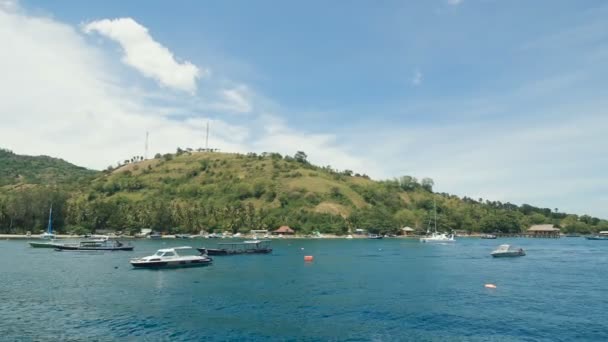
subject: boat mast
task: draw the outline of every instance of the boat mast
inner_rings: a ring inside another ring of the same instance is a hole
[[[434,198],[434,230],[436,234],[437,232],[437,220],[436,205],[436,201]]]
[[[49,219],[47,229],[48,234],[52,234],[52,204],[51,204],[49,212]]]

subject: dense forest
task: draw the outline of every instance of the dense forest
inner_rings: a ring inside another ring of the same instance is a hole
[[[145,227],[166,233],[197,233],[202,230],[210,232],[246,232],[252,229],[274,229],[281,225],[288,225],[303,234],[313,232],[345,234],[359,227],[375,233],[397,233],[401,227],[407,226],[426,231],[436,202],[439,229],[475,232],[520,232],[533,224],[550,223],[562,228],[563,232],[589,233],[608,229],[608,221],[586,215],[565,214],[556,209],[540,208],[525,204],[519,205],[433,192],[434,180],[404,176],[397,179],[378,181],[350,170],[336,170],[329,166],[320,167],[309,163],[306,153],[300,151],[293,156],[283,156],[277,153],[231,154],[179,148],[175,154],[158,155],[148,161],[138,155],[101,172],[84,169],[55,158],[20,156],[6,150],[0,150],[0,233],[37,232],[45,228],[51,203],[53,207],[53,223],[56,231],[80,234],[102,230],[113,230],[134,233]]]

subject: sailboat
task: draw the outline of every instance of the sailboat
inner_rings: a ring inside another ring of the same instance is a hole
[[[447,242],[453,242],[455,241],[454,234],[438,233],[437,228],[437,221],[436,204],[434,200],[434,230],[432,233],[427,229],[427,236],[420,238],[420,242],[431,243],[441,242],[439,243]],[[431,234],[429,235],[430,232]]]
[[[59,244],[54,242],[55,235],[53,234],[52,229],[52,204],[49,211],[49,218],[47,227],[47,231],[40,235],[40,239],[46,240],[50,240],[50,242],[31,242],[29,243],[31,247],[38,248],[56,248]]]

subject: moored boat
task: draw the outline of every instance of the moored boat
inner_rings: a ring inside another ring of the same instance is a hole
[[[434,230],[431,234],[430,229],[427,229],[427,235],[420,238],[420,242],[429,243],[440,243],[455,242],[454,234],[439,233],[437,230],[437,222],[436,205],[434,201]],[[430,219],[429,221],[429,227],[430,225]]]
[[[29,242],[29,245],[34,248],[55,248],[62,244],[56,242],[52,227],[52,204],[49,211],[49,218],[47,226],[47,231],[41,234],[39,238],[47,241],[43,242]]]
[[[82,241],[76,244],[62,244],[57,246],[54,250],[61,251],[132,251],[135,247],[129,244],[125,245],[121,242],[117,240],[106,240],[96,240]]]
[[[521,248],[512,248],[510,245],[506,244],[504,244],[500,246],[490,254],[494,257],[511,257],[526,256],[525,251]]]
[[[219,243],[217,246],[221,248],[212,249],[202,248],[196,248],[201,254],[216,255],[226,255],[249,254],[267,254],[272,252],[272,248],[270,248],[267,244],[270,240],[251,240],[247,241],[232,243]]]
[[[479,237],[482,239],[496,239],[497,237],[496,235],[490,234],[484,234]]]
[[[370,239],[383,239],[383,236],[378,234],[368,234],[367,238]]]
[[[160,249],[153,255],[140,258],[135,258],[130,260],[131,265],[136,268],[174,268],[197,267],[206,266],[212,264],[212,259],[205,255],[185,255],[189,251],[193,250],[193,248],[188,246],[183,246],[181,247],[170,248],[164,249]],[[183,255],[179,255],[181,251]]]
[[[608,231],[600,231],[599,234],[592,236],[587,236],[586,239],[589,240],[608,240]]]

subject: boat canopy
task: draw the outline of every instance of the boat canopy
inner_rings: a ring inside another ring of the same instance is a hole
[[[508,244],[502,244],[504,245],[500,245],[496,250],[497,251],[508,251],[510,249],[510,245]]]
[[[181,247],[176,247],[164,249],[160,249],[156,252],[175,252],[175,250],[182,250],[189,249],[193,249],[192,247],[188,246],[179,246]]]

